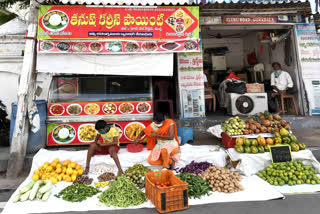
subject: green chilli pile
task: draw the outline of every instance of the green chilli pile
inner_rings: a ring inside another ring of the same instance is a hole
[[[125,176],[128,178],[135,184],[140,188],[143,188],[144,186],[144,178],[145,174],[149,172],[150,170],[150,169],[141,164],[135,164],[135,165],[129,168],[125,171]]]
[[[103,192],[102,193],[102,194],[98,196],[100,202],[101,202],[107,206],[111,206],[125,208],[131,206],[136,206],[141,204],[147,201],[145,194],[141,191],[142,190],[137,189],[136,185],[132,182],[126,177],[124,176],[119,176],[121,177],[117,177],[115,181],[111,184],[109,188]]]
[[[208,182],[203,180],[198,176],[188,173],[183,173],[176,176],[179,178],[179,179],[188,183],[188,192],[189,198],[196,198],[200,199],[202,195],[208,195],[208,194],[211,190],[211,189]]]

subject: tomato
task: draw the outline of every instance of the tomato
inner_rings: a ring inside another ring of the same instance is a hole
[[[160,186],[160,182],[159,182],[154,183],[158,186],[159,184]]]

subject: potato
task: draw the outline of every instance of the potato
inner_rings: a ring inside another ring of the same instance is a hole
[[[219,183],[219,187],[223,187],[225,185],[223,183]]]

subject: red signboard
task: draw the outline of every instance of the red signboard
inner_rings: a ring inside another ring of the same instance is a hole
[[[101,7],[79,6],[63,6],[41,5],[39,10],[38,39],[100,39],[151,40],[173,40],[191,38],[199,39],[199,7]]]
[[[223,17],[222,23],[227,24],[272,24],[277,23],[277,19],[276,17],[268,16],[262,17],[256,16],[252,17],[236,16],[231,16],[229,17]]]
[[[83,116],[106,115],[111,115],[142,114],[152,114],[152,101],[128,101],[124,102],[106,102],[84,103],[49,103],[48,110],[48,117],[57,116]]]
[[[199,51],[199,39],[188,39],[186,40],[181,40],[151,41],[135,40],[137,41],[127,40],[119,40],[111,41],[113,40],[101,41],[66,41],[40,40],[38,48],[38,52],[43,53],[76,53],[97,54],[95,53],[104,54],[117,54],[140,53],[146,53],[169,52],[195,52]]]
[[[86,123],[49,123],[47,130],[47,142],[48,146],[76,145],[84,145],[93,143],[96,136],[97,132],[94,127],[96,123],[92,122]],[[133,142],[139,133],[146,127],[152,123],[152,121],[121,121],[117,122],[107,122],[117,129],[120,135],[119,139],[121,143]],[[142,141],[146,140],[143,137]]]

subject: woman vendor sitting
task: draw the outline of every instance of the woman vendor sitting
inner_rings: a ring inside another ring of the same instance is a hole
[[[141,132],[134,142],[137,145],[143,136],[146,135],[147,139],[147,149],[152,150],[148,158],[149,164],[154,165],[161,165],[167,169],[174,169],[176,163],[180,158],[180,152],[179,141],[177,135],[177,129],[176,125],[174,121],[170,119],[165,119],[164,114],[160,113],[155,113],[152,123]]]

